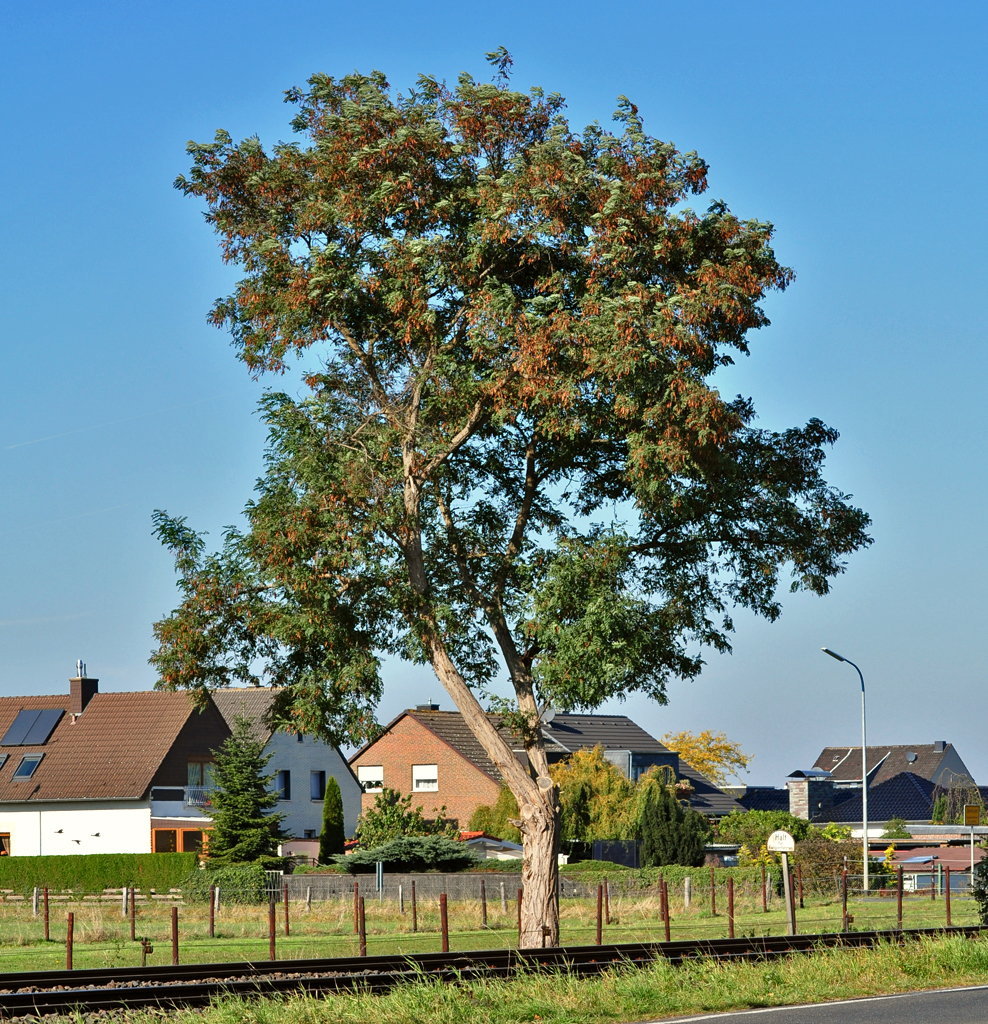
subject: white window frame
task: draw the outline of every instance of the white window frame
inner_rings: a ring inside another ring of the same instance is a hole
[[[384,770],[383,765],[367,765],[357,767],[357,775],[363,792],[368,793],[378,793],[383,791],[383,774]]]
[[[412,765],[412,791],[417,792],[437,792],[439,788],[438,765],[434,764],[423,764],[419,765]]]

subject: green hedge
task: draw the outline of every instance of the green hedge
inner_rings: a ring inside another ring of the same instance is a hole
[[[143,890],[165,891],[183,886],[197,865],[197,853],[148,853],[144,854],[105,854],[50,856],[7,856],[0,858],[0,888],[27,894],[35,887],[48,887],[50,891],[99,892],[109,888],[137,887]]]
[[[210,866],[208,860],[206,870],[195,870],[183,882],[183,896],[190,901],[208,901],[210,886],[219,886],[221,903],[256,904],[267,901],[265,868],[259,862]]]

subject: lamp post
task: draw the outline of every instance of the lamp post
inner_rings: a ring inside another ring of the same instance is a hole
[[[863,675],[859,667],[848,659],[825,647],[821,651],[837,660],[849,664],[857,671],[861,684],[862,750],[862,801],[863,823],[863,890],[867,893],[869,886],[868,854],[869,850],[868,835],[867,772],[865,686]]]

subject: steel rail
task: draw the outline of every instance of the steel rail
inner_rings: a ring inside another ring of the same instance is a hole
[[[438,953],[188,965],[122,969],[116,968],[30,972],[0,974],[0,1017],[9,1017],[154,1006],[167,1007],[205,1005],[222,996],[252,997],[290,992],[318,993],[360,990],[378,992],[415,980],[454,982],[479,978],[506,977],[524,970],[561,970],[580,975],[598,974],[618,966],[644,967],[662,958],[674,963],[700,957],[733,960],[767,959],[827,947],[864,947],[887,941],[951,934],[970,937],[981,933],[980,926],[858,932],[578,946],[543,949],[496,949],[445,954]]]

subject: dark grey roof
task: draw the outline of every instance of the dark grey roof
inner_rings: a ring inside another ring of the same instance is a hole
[[[963,764],[951,743],[929,744],[868,746],[867,751],[870,783],[874,786],[902,773],[910,773],[929,780],[935,780],[945,759]],[[860,780],[862,771],[860,746],[854,747],[826,747],[815,761],[813,768],[831,771],[835,782]]]
[[[705,777],[680,758],[679,763],[680,776],[690,779],[694,787],[694,792],[690,800],[690,805],[706,817],[721,818],[735,811],[740,811],[744,809],[739,802],[715,786]]]
[[[626,716],[620,715],[599,715],[568,713],[558,713],[551,721],[544,724],[543,731],[546,740],[564,752],[569,752],[583,748],[592,748],[598,745],[607,750],[627,750],[637,753],[650,753],[661,754],[670,753],[669,749]]]
[[[745,794],[738,799],[739,804],[746,810],[763,811],[789,811],[789,790],[766,786],[749,786]]]
[[[879,784],[868,786],[868,807],[869,821],[879,822],[897,818],[915,822],[929,821],[932,812],[934,785],[931,781],[911,772],[902,772]],[[859,789],[838,805],[814,817],[813,822],[862,822],[862,795]]]

